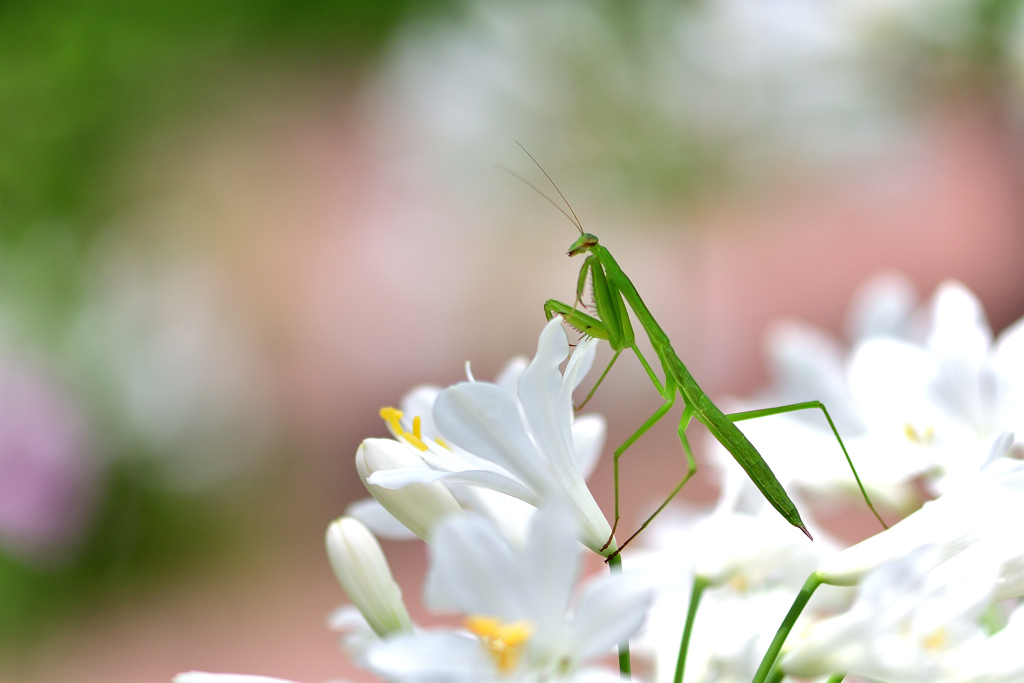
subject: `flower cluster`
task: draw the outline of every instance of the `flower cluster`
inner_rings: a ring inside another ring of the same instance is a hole
[[[848,548],[809,518],[816,542],[808,545],[769,508],[725,450],[714,444],[711,451],[722,473],[722,491],[716,508],[659,520],[646,538],[648,549],[638,560],[664,575],[647,629],[637,644],[654,659],[657,680],[673,680],[688,601],[700,600],[685,670],[686,680],[758,680],[774,636],[781,651],[775,674],[809,678],[843,673],[879,681],[1012,681],[1024,676],[1024,660],[1010,642],[1021,619],[1016,602],[1024,593],[1024,539],[1016,524],[1024,510],[1024,464],[1014,433],[1023,414],[1024,320],[994,338],[977,299],[961,283],[944,282],[927,305],[918,305],[908,282],[889,273],[864,286],[850,315],[848,346],[805,324],[780,323],[768,337],[774,381],[761,395],[740,403],[744,409],[822,399],[829,407],[870,496],[892,515],[907,515],[892,527]],[[740,423],[802,510],[815,511],[810,502],[833,502],[840,497],[863,506],[851,472],[825,418],[808,411]],[[807,608],[786,616],[792,605],[803,601]],[[800,592],[815,593],[809,603]],[[921,494],[934,499],[920,505]]]
[[[574,414],[572,395],[593,362],[595,340],[583,341],[571,352],[560,318],[544,326],[534,360],[514,359],[493,383],[476,381],[467,367],[468,381],[447,388],[419,387],[381,415],[394,438],[363,441],[355,465],[372,498],[356,504],[327,530],[327,552],[336,576],[352,602],[330,617],[353,661],[387,681],[610,681],[627,675],[633,661],[651,681],[752,681],[853,676],[881,682],[1010,682],[1024,679],[1024,659],[1017,644],[1024,628],[1024,540],[1017,523],[1024,515],[1024,464],[1014,432],[1024,407],[1024,321],[994,339],[978,302],[962,284],[943,283],[930,303],[920,307],[905,281],[891,275],[868,284],[852,312],[848,347],[817,330],[789,322],[769,337],[775,380],[748,408],[825,399],[867,489],[888,517],[902,519],[849,548],[816,522],[813,502],[859,490],[828,424],[820,414],[791,413],[740,423],[805,514],[814,543],[780,517],[723,449],[716,454],[721,476],[720,498],[710,510],[670,507],[632,547],[624,571],[609,525],[584,483],[604,443],[604,420]],[[421,627],[412,621],[376,536],[422,539],[430,545],[430,565],[423,596],[431,611],[461,615],[461,627]],[[612,574],[579,584],[585,547],[611,560]],[[256,683],[273,679],[192,672],[178,676],[178,683]],[[619,672],[610,666],[618,649]]]

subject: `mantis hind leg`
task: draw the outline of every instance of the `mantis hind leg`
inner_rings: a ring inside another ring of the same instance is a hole
[[[619,553],[655,519],[697,472],[697,464],[687,437],[686,431],[693,416],[693,410],[688,406],[683,412],[677,431],[678,436],[687,458],[687,471],[682,479],[663,502],[659,506],[626,541],[621,544],[615,552],[610,555],[609,559]],[[618,520],[618,510],[616,510],[616,523]]]
[[[670,410],[674,404],[676,396],[673,389],[673,395],[649,417],[639,429],[614,451],[613,458],[614,500],[614,519],[611,533],[606,543],[601,549],[603,551],[612,543],[620,518],[619,460],[626,450],[631,446],[662,418]],[[618,550],[609,557],[617,556]]]
[[[820,409],[828,422],[831,429],[841,448],[848,463],[864,500],[871,511],[886,530],[888,527],[872,503],[850,456],[826,407],[819,401],[810,401],[800,403],[758,410],[746,411],[725,415],[730,421],[736,422],[803,410]]]

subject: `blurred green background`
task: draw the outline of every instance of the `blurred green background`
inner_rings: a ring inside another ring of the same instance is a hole
[[[413,0],[405,2],[76,2],[4,3],[0,12],[0,252],[5,360],[18,365],[23,357],[39,358],[88,417],[93,443],[77,445],[97,461],[87,484],[96,488],[92,499],[75,513],[88,516],[70,548],[19,548],[0,556],[0,658],[20,657],[54,618],[110,598],[112,592],[204,566],[204,556],[218,551],[252,520],[240,498],[259,495],[259,476],[239,493],[237,481],[195,491],[168,488],[137,451],[148,445],[117,434],[125,428],[105,409],[102,389],[83,380],[81,368],[71,370],[76,327],[96,261],[88,256],[110,233],[131,232],[135,226],[117,220],[132,206],[152,198],[154,169],[147,167],[146,156],[154,141],[168,134],[188,140],[188,131],[274,95],[277,84],[313,73],[350,92],[364,78],[395,28],[408,18],[444,4]],[[11,456],[0,476],[14,478],[18,469],[17,457]],[[262,447],[284,453],[281,443],[267,443]]]

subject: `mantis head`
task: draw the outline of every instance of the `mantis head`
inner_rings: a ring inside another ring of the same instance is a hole
[[[568,251],[568,255],[571,257],[586,251],[590,251],[598,245],[598,238],[590,233],[582,233],[580,237],[571,245]]]

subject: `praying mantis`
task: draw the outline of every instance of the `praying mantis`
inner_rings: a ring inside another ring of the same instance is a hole
[[[769,503],[790,523],[811,538],[797,508],[759,452],[734,423],[741,421],[802,410],[821,409],[841,447],[865,502],[883,527],[887,527],[868,496],[850,456],[826,407],[819,401],[810,401],[764,409],[725,414],[700,387],[672,347],[669,339],[646,306],[633,284],[597,237],[585,231],[568,202],[542,166],[527,152],[554,187],[569,209],[570,214],[532,184],[513,172],[504,169],[536,191],[560,210],[579,229],[580,237],[569,247],[568,256],[587,254],[579,274],[574,305],[551,299],[543,305],[548,320],[557,314],[583,335],[608,341],[615,354],[577,411],[590,400],[623,351],[630,350],[635,354],[664,402],[613,454],[614,518],[611,534],[602,551],[612,543],[620,518],[619,460],[628,449],[670,411],[679,397],[685,405],[676,431],[687,460],[687,472],[664,501],[608,559],[618,554],[667,506],[698,470],[686,432],[693,418],[703,424],[744,470]],[[662,367],[664,382],[660,379],[638,347],[630,318],[630,310],[646,335]],[[592,286],[595,317],[578,310],[588,279]]]

